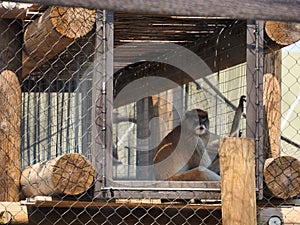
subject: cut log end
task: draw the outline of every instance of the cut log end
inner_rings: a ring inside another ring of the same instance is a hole
[[[265,24],[265,30],[267,34],[272,40],[278,44],[283,45],[289,45],[299,40],[300,38],[300,24],[298,23],[288,22],[268,21]]]
[[[82,8],[57,7],[52,7],[51,10],[50,16],[52,23],[55,28],[57,32],[69,38],[78,38],[84,36],[90,31],[91,31],[95,22],[96,18],[96,11]]]
[[[75,195],[79,194],[87,190],[91,185],[93,181],[94,177],[94,169],[90,165],[86,158],[79,154],[74,153],[70,153],[60,157],[55,166],[53,170],[53,180],[54,186],[64,194]]]
[[[294,197],[300,194],[300,161],[297,159],[290,156],[281,156],[275,158],[267,159],[265,163],[264,170],[264,174],[265,182],[267,186],[274,196],[280,198],[285,199]]]

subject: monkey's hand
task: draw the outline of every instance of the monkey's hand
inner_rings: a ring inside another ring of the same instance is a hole
[[[240,98],[239,102],[238,109],[241,109],[242,113],[244,110],[244,102],[246,102],[246,96],[244,95],[243,94]]]
[[[232,124],[231,130],[230,133],[231,138],[232,137],[238,137],[240,129],[240,123],[241,117],[243,113],[244,109],[244,102],[246,102],[246,96],[244,95],[243,94],[240,98],[238,107],[237,107]]]

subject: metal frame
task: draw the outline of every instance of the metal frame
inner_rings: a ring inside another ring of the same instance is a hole
[[[102,22],[98,22],[97,29],[101,28],[102,36],[102,46],[102,53],[98,56],[97,60],[101,62],[100,71],[98,71],[101,80],[98,84],[97,90],[102,90],[93,96],[104,96],[103,119],[102,123],[105,124],[102,134],[101,141],[102,150],[100,163],[96,159],[97,168],[100,174],[99,180],[103,182],[95,188],[95,193],[101,193],[101,197],[112,197],[117,195],[120,197],[127,197],[126,190],[130,191],[130,197],[137,198],[152,197],[156,196],[155,193],[162,192],[166,193],[174,198],[183,197],[200,198],[204,199],[207,198],[220,199],[220,182],[188,182],[184,181],[170,182],[164,181],[160,182],[146,181],[121,181],[113,180],[112,167],[113,169],[112,160],[108,160],[112,154],[112,138],[113,134],[112,125],[113,97],[113,12],[104,10],[103,15]],[[263,27],[263,23],[259,21],[248,21],[247,30],[247,94],[248,98],[247,111],[247,137],[254,138],[256,143],[257,175],[257,188],[258,198],[261,199],[263,186],[262,180],[263,144],[263,110],[262,101],[263,49],[263,35],[261,31]]]
[[[264,56],[263,43],[263,34],[264,22],[260,21],[248,20],[247,27],[247,69],[246,73],[247,91],[247,106],[246,113],[247,117],[246,128],[246,134],[248,138],[253,138],[255,141],[256,167],[256,179],[257,195],[258,199],[263,199],[263,158],[264,144],[263,129],[264,118],[263,111],[264,113],[263,102],[263,60]]]

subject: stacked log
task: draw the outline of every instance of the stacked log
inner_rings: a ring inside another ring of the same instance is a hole
[[[265,24],[265,29],[266,33],[269,37],[272,40],[278,44],[284,46],[289,45],[299,40],[300,40],[300,23],[289,22],[281,21],[267,21]]]
[[[85,157],[79,154],[75,153],[70,153],[55,158],[48,161],[44,161],[25,168],[22,173],[20,183],[22,188],[22,192],[26,197],[39,196],[44,195],[44,196],[56,194],[73,195],[77,195],[82,193],[88,190],[92,183],[94,179],[95,172],[90,163]]]
[[[265,162],[264,167],[264,181],[266,185],[267,189],[265,192],[268,195],[271,191],[271,195],[278,198],[285,199],[294,197],[300,194],[300,161],[294,157],[288,156],[281,156],[280,149],[280,139],[281,131],[280,127],[281,107],[281,99],[280,84],[275,76],[271,74],[265,74],[264,76],[263,97],[264,95],[263,101],[266,119],[265,130],[267,131],[267,135],[265,137],[269,143],[266,156],[268,157]]]
[[[96,19],[96,14],[95,10],[80,8],[58,7],[54,6],[47,9],[41,17],[29,24],[25,31],[24,36],[23,62],[22,75],[23,78],[29,73],[46,62],[50,59],[57,55],[69,46],[74,40],[74,39],[82,37],[92,30]]]
[[[267,159],[265,163],[264,170],[264,179],[267,186],[274,196],[280,198],[285,199],[294,197],[300,194],[300,161],[294,157],[288,156],[279,156],[279,157]]]

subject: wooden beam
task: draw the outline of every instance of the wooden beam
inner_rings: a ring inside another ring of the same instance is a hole
[[[87,34],[93,28],[95,21],[95,11],[81,8],[56,7],[54,6],[47,9],[44,14],[33,22],[29,24],[25,31],[24,36],[23,61],[22,75],[23,79],[29,73],[53,57],[61,52],[77,38],[79,38]]]
[[[281,224],[288,225],[295,225],[300,223],[300,207],[298,206],[281,206],[283,207],[262,208],[258,209],[258,225],[273,224],[279,224],[277,223],[268,223],[271,219],[272,218],[276,221],[281,220]]]
[[[0,175],[0,201],[19,201],[19,195],[20,183],[19,185],[21,167],[20,162],[21,124],[21,105],[22,107],[21,99],[21,88],[17,76],[13,72],[8,70],[4,70],[0,75],[0,103],[1,107],[0,114]]]
[[[256,198],[255,175],[254,144],[253,139],[241,138],[226,138],[221,140],[221,144],[219,152],[220,158],[221,191],[222,209],[222,225],[238,225],[243,224],[252,225],[256,225]]]
[[[12,0],[16,2],[24,2],[37,3],[47,5],[53,5],[76,6],[97,9],[107,9],[115,11],[132,12],[139,12],[157,14],[181,15],[202,16],[218,16],[235,18],[252,19],[281,20],[300,21],[300,0],[288,1],[282,1],[263,0],[265,1],[257,0],[246,0],[242,1],[236,0],[226,0],[222,1],[214,0],[209,1],[201,0],[189,0],[185,1],[171,0],[162,1],[158,0],[153,0],[143,1],[143,5],[139,0],[126,0],[122,1],[108,0],[104,0],[100,1],[96,0],[89,0],[85,1],[79,0]]]

